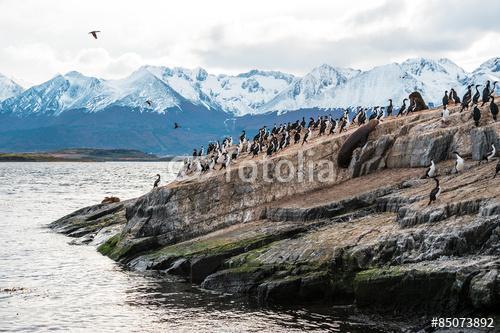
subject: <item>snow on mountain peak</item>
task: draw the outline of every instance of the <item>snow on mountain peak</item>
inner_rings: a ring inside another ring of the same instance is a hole
[[[385,105],[390,97],[396,105],[412,91],[419,91],[427,102],[439,105],[444,91],[454,87],[460,95],[468,83],[500,80],[500,58],[492,58],[485,62],[472,73],[468,73],[449,59],[412,58],[402,62],[383,65],[365,71],[331,66],[327,64],[320,65],[301,77],[277,71],[267,71],[255,69],[237,75],[211,74],[202,68],[187,69],[181,67],[143,66],[125,78],[117,80],[104,80],[87,76],[75,71],[57,76],[42,84],[23,91],[18,85],[0,75],[0,98],[12,97],[1,102],[2,112],[34,113],[41,112],[56,115],[66,110],[79,109],[95,112],[116,105],[161,113],[187,102],[209,109],[219,109],[237,116],[275,111],[286,111],[317,107],[322,108]]]
[[[1,74],[0,75],[0,101],[2,101],[19,94],[24,90],[21,86],[12,80]]]

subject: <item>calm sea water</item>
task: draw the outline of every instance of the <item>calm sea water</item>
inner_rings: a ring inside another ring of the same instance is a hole
[[[245,298],[237,298],[204,291],[190,284],[171,278],[140,274],[123,269],[113,261],[101,255],[91,246],[68,245],[70,239],[46,229],[46,224],[81,207],[97,203],[104,197],[112,195],[125,199],[139,196],[150,189],[157,173],[161,174],[164,181],[173,178],[172,166],[166,163],[134,162],[114,162],[110,163],[0,163],[0,331],[44,332],[49,331],[93,332],[319,332],[329,331],[348,332],[375,332],[366,325],[342,315],[328,307],[315,308],[261,308]]]

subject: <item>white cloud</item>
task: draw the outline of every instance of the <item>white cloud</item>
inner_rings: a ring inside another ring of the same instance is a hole
[[[378,0],[367,3],[350,1],[312,0],[269,1],[265,0],[245,1],[219,0],[215,1],[191,0],[174,1],[92,0],[83,1],[73,0],[0,0],[0,73],[36,83],[44,81],[58,73],[77,70],[85,74],[108,78],[123,77],[143,64],[191,67],[201,66],[212,72],[226,72],[233,73],[254,68],[275,69],[301,74],[322,63],[363,68],[416,56],[449,57],[470,71],[490,57],[500,56],[500,44],[492,42],[497,38],[500,24],[494,17],[500,10],[500,1],[487,0],[479,4],[464,0],[428,0],[415,2],[408,0]],[[87,32],[95,29],[103,31],[95,41]]]

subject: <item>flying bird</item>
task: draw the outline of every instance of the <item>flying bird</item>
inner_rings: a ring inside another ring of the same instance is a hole
[[[98,39],[97,34],[101,32],[99,31],[92,31],[88,33],[90,34],[95,38],[93,39]]]
[[[174,129],[180,128],[181,126],[176,122],[174,122]]]
[[[149,100],[149,99],[144,102],[150,107],[152,107],[152,103],[153,104],[151,100]]]

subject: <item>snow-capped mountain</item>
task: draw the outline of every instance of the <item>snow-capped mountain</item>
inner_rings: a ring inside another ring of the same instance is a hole
[[[12,80],[0,74],[0,102],[6,99],[19,94],[24,90],[21,86]]]
[[[328,107],[332,106],[334,96],[337,88],[343,86],[350,80],[359,75],[361,71],[351,69],[337,68],[324,64],[314,69],[302,78],[295,79],[290,85],[271,100],[259,108],[260,112],[272,111],[295,110],[302,108],[315,107]]]
[[[289,74],[273,71],[261,71],[255,70],[235,76],[223,75],[217,75],[208,74],[204,69],[200,68],[192,70],[181,68],[173,68],[146,66],[145,68],[172,87],[176,91],[185,98],[196,104],[203,104],[209,107],[218,107],[237,116],[252,113],[257,113],[261,106],[270,100],[289,85],[293,80],[295,76]]]
[[[419,91],[427,102],[439,105],[445,90],[455,89],[461,95],[469,83],[483,84],[487,80],[500,80],[500,58],[494,58],[487,61],[470,74],[448,59],[433,59],[417,58],[398,63],[390,63],[365,71],[321,65],[302,77],[275,71],[254,70],[237,75],[214,75],[201,68],[191,69],[154,66],[143,66],[126,78],[118,80],[105,80],[85,76],[77,72],[70,72],[64,75],[59,75],[42,84],[23,91],[18,85],[0,75],[0,97],[5,99],[0,105],[0,112],[22,115],[40,113],[58,115],[67,110],[82,109],[91,112],[97,112],[112,106],[119,106],[137,110],[164,113],[171,109],[181,110],[186,103],[208,110],[225,111],[230,117],[264,113],[276,111],[281,112],[312,108],[333,108],[337,107],[386,105],[389,97],[397,105],[413,91]]]

